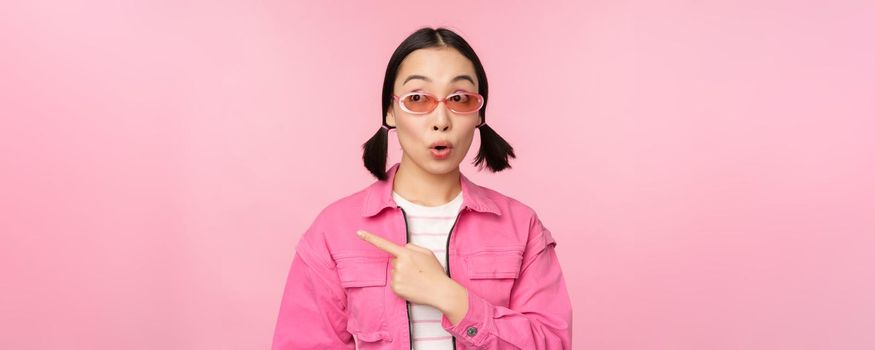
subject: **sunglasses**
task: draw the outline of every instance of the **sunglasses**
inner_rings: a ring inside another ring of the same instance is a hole
[[[441,100],[431,94],[423,92],[412,92],[399,96],[393,94],[393,99],[399,101],[400,108],[404,111],[411,114],[426,114],[431,112],[437,107],[440,102],[444,102],[449,110],[455,113],[462,114],[468,114],[476,112],[482,108],[484,101],[482,96],[476,93],[461,91],[450,94]]]

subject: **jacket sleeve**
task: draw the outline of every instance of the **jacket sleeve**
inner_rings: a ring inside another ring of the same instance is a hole
[[[473,349],[489,349],[510,345],[522,349],[571,349],[572,312],[570,300],[564,279],[555,250],[556,243],[550,232],[535,215],[530,222],[530,238],[526,246],[520,273],[511,292],[509,307],[494,305],[469,290],[468,295],[468,312],[455,326],[445,316],[441,319],[443,328],[455,336],[459,342]]]
[[[273,337],[271,350],[328,349],[355,349],[355,343],[351,334],[347,331],[346,296],[336,272],[336,266],[330,256],[322,234],[311,226],[298,243],[286,282]]]

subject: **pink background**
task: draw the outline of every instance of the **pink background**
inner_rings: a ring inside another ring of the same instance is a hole
[[[269,346],[285,277],[299,236],[325,205],[374,181],[361,164],[360,146],[380,125],[380,90],[386,62],[399,41],[421,26],[448,26],[466,37],[481,57],[491,83],[488,123],[515,146],[519,156],[510,172],[477,172],[466,162],[462,170],[474,181],[519,199],[535,208],[553,234],[574,304],[574,345],[580,349],[875,349],[875,103],[875,6],[872,2],[726,1],[596,1],[565,3],[443,1],[418,4],[298,1],[28,1],[0,4],[0,294],[0,349],[264,349]],[[400,148],[392,139],[391,162],[399,160]]]

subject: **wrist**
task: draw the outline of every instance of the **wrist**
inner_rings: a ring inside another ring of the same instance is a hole
[[[468,308],[468,292],[466,288],[454,280],[447,278],[446,284],[437,292],[438,299],[434,306],[437,309],[446,316],[449,321],[454,325],[463,319],[467,312]]]

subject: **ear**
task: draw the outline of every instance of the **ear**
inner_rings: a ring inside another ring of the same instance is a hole
[[[386,124],[391,127],[397,127],[396,121],[394,115],[393,107],[390,107],[387,112],[386,117]]]

